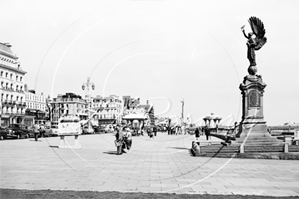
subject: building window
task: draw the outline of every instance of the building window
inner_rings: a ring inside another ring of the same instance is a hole
[[[18,76],[16,76],[16,81],[18,81]]]
[[[6,77],[5,75],[6,79],[8,76],[8,72],[6,72]]]
[[[20,77],[20,82],[22,82],[22,77]]]
[[[1,71],[1,76],[3,76],[3,71]]]
[[[12,79],[13,74],[10,74],[10,79]]]

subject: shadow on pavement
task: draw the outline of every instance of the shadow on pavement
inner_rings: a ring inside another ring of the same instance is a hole
[[[182,150],[190,150],[190,148],[182,147],[169,147],[167,148],[172,148]]]
[[[115,155],[118,153],[115,151],[109,151],[107,152],[103,152],[104,154]]]

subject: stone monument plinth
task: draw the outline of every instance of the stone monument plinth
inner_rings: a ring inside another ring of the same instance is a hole
[[[264,121],[263,106],[263,95],[266,85],[263,81],[260,75],[247,75],[246,77],[245,75],[243,82],[241,83],[239,88],[240,88],[242,96],[242,119],[241,124],[244,132],[247,128],[248,129],[247,131],[251,129],[251,134],[253,134],[253,136],[258,136],[254,134],[262,134],[267,133],[267,127],[265,119]],[[243,137],[247,135],[244,133],[241,133],[239,137]]]
[[[263,103],[264,90],[266,85],[263,81],[261,76],[249,72],[249,75],[245,76],[243,81],[238,88],[241,90],[242,98],[242,119],[239,125],[239,131],[236,136],[237,138],[234,143],[246,145],[271,145],[278,144],[279,141],[275,138],[271,136],[267,130],[267,125],[265,119],[264,120]]]

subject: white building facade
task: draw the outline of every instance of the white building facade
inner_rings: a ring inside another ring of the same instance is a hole
[[[107,97],[95,96],[92,101],[92,109],[97,112],[96,116],[98,120],[99,124],[109,124],[115,122],[115,121],[119,123],[122,119],[124,106],[123,105],[123,98],[116,95],[111,95]]]
[[[38,94],[33,90],[25,90],[25,100],[27,109],[26,110],[26,116],[24,120],[25,125],[30,126],[31,126],[36,123],[40,123],[39,124],[47,122],[45,121],[46,111],[46,97],[42,94],[44,93]]]
[[[1,100],[0,109],[0,122],[1,126],[6,126],[13,123],[23,123],[25,116],[25,112],[26,108],[24,88],[25,86],[24,81],[24,77],[26,72],[21,69],[20,64],[17,57],[11,50],[11,45],[4,43],[0,43],[0,80],[1,84],[0,89]]]

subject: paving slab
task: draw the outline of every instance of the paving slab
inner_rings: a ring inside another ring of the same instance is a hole
[[[79,136],[79,140],[81,145],[81,149],[63,148],[57,148],[60,141],[58,137],[42,138],[36,143],[33,139],[5,140],[0,142],[0,166],[1,188],[37,190],[41,189],[87,191],[108,191],[158,193],[181,193],[197,194],[201,193],[216,194],[243,194],[279,196],[299,196],[299,160],[252,159],[193,157],[189,153],[194,137],[190,135],[168,135],[164,133],[158,133],[154,140],[150,140],[148,136],[133,137],[133,145],[131,151],[122,155],[116,155],[116,148],[114,144],[114,136],[110,134],[100,134]],[[200,139],[201,145],[216,144],[222,141],[213,137],[207,142],[202,135]],[[67,143],[72,144],[74,141],[74,137],[67,137]]]

